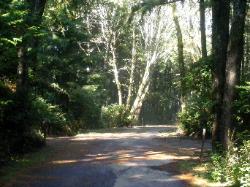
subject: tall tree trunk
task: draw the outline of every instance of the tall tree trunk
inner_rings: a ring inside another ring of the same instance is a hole
[[[212,29],[212,46],[213,64],[213,68],[212,72],[213,76],[213,96],[216,103],[214,105],[214,110],[215,118],[213,124],[212,136],[212,140],[213,148],[216,148],[217,143],[221,143],[223,140],[225,127],[222,124],[222,111],[223,97],[225,77],[225,71],[227,55],[227,50],[229,34],[229,22],[230,2],[227,0],[212,0],[212,18],[213,22]]]
[[[173,14],[173,18],[175,25],[177,39],[178,55],[178,63],[180,75],[181,89],[180,88],[181,96],[180,100],[181,104],[181,110],[182,112],[185,106],[185,102],[184,100],[185,94],[185,81],[184,83],[185,73],[184,56],[184,51],[183,38],[181,28],[179,22],[178,16],[176,10],[176,6],[177,5],[173,4],[172,9]]]
[[[17,77],[17,85],[16,92],[21,105],[27,105],[26,100],[28,96],[28,69],[29,67],[28,60],[32,59],[36,59],[36,57],[34,58],[29,56],[28,58],[27,53],[27,51],[28,47],[32,47],[36,46],[37,42],[35,37],[31,37],[27,39],[24,39],[22,43],[18,47],[18,56]],[[34,26],[39,26],[42,20],[42,16],[45,8],[46,0],[27,0],[28,7],[29,9],[29,13],[26,19],[26,23],[29,27]]]
[[[17,96],[19,97],[21,97],[17,99],[19,100],[26,100],[28,89],[28,66],[26,56],[26,50],[25,46],[20,46],[18,50],[18,59],[17,74],[16,91]]]
[[[117,66],[116,48],[115,46],[116,42],[116,37],[114,36],[113,40],[113,44],[110,45],[110,49],[112,54],[112,59],[110,60],[112,60],[111,64],[113,69],[113,71],[115,82],[117,88],[118,104],[121,105],[123,104],[122,95],[122,91],[121,84],[119,78],[119,70]]]
[[[244,36],[244,29],[246,13],[246,0],[233,0],[233,15],[231,28],[228,49],[226,68],[226,79],[224,88],[223,109],[222,123],[225,127],[223,139],[222,143],[224,148],[227,149],[230,144],[230,139],[232,135],[233,125],[233,104],[235,97],[235,87],[239,82],[240,70],[239,72],[241,62],[243,58]]]
[[[18,137],[15,137],[16,142],[13,145],[14,149],[19,150],[20,152],[24,151],[25,139],[25,134],[30,132],[31,129],[29,125],[29,121],[27,121],[29,112],[29,73],[28,75],[29,65],[30,61],[36,61],[36,53],[31,54],[27,52],[30,47],[34,51],[37,44],[37,39],[35,36],[31,36],[27,34],[28,28],[34,26],[38,26],[41,24],[42,16],[45,6],[46,0],[26,0],[28,14],[25,20],[25,24],[26,28],[22,34],[24,36],[22,41],[17,47],[17,57],[18,55],[17,63],[18,61],[17,69],[16,92],[16,104],[15,106],[18,113],[17,116],[19,116],[18,120],[16,120],[16,126],[15,128],[16,132],[11,132],[14,136],[18,133]]]
[[[145,99],[145,97],[148,92],[150,83],[148,82],[146,86],[145,87],[144,91],[139,99],[136,106],[137,106],[133,112],[133,117],[137,122],[139,119],[139,117],[142,109],[142,105]]]
[[[242,56],[246,57],[242,60],[241,71],[241,80],[239,81],[243,82],[247,80],[249,80],[250,70],[250,12],[248,11],[247,10],[245,25],[245,42],[244,55]]]
[[[135,99],[131,109],[130,112],[136,121],[137,120],[138,120],[139,115],[141,110],[142,104],[144,100],[146,95],[148,92],[150,79],[150,75],[152,67],[155,62],[157,58],[156,50],[152,56],[152,57],[147,56],[147,62],[144,74],[138,90],[137,95]]]
[[[205,58],[207,57],[206,39],[206,27],[205,12],[205,5],[204,0],[200,0],[199,6],[200,8],[200,24],[201,40],[201,45],[202,53],[202,57]]]
[[[131,64],[129,83],[128,89],[128,93],[126,105],[127,109],[129,109],[131,104],[132,91],[134,80],[134,74],[135,66],[136,46],[135,31],[134,27],[133,29],[133,36],[132,51]]]

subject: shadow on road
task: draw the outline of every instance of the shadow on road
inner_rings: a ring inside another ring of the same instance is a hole
[[[121,128],[110,131],[92,132],[71,137],[58,137],[48,138],[47,144],[53,151],[52,156],[42,165],[30,169],[25,173],[17,177],[16,180],[6,186],[32,186],[37,187],[44,186],[48,187],[57,186],[64,186],[109,187],[115,186],[120,187],[129,187],[152,186],[156,187],[167,186],[174,186],[176,187],[189,186],[188,183],[177,177],[179,173],[174,173],[169,170],[165,170],[157,169],[179,160],[197,159],[197,153],[200,149],[200,141],[187,138],[180,138],[176,126],[164,125],[158,125],[156,126],[148,126],[129,128]],[[210,145],[207,143],[205,147],[209,149]]]

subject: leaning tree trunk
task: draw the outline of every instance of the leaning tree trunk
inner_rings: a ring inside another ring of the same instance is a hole
[[[223,147],[226,149],[229,147],[232,134],[232,130],[234,129],[233,120],[233,104],[235,97],[235,87],[239,82],[240,70],[239,72],[241,62],[243,58],[244,35],[244,29],[246,13],[246,0],[233,0],[233,16],[230,34],[228,49],[226,68],[226,79],[224,89],[223,108],[222,123],[225,127],[224,134],[222,142]]]
[[[141,111],[142,105],[146,95],[148,92],[150,79],[150,75],[152,67],[156,61],[157,59],[157,57],[156,50],[152,56],[152,57],[148,55],[147,60],[147,62],[144,74],[141,82],[135,99],[131,109],[130,112],[133,117],[137,122],[139,118],[138,118]]]
[[[207,57],[206,39],[206,29],[205,22],[206,24],[205,15],[205,5],[204,0],[200,0],[199,7],[200,5],[200,24],[201,40],[201,45],[202,53],[202,57],[205,58]]]
[[[134,110],[132,114],[133,114],[133,120],[134,118],[137,122],[139,119],[139,118],[142,108],[143,103],[145,99],[146,94],[148,93],[150,83],[149,81],[145,87],[144,91],[140,97],[137,101],[136,104],[136,108],[134,108]]]
[[[184,83],[185,73],[184,56],[184,51],[183,38],[181,28],[180,26],[178,17],[176,11],[176,6],[174,3],[172,7],[173,14],[173,18],[175,25],[177,39],[178,55],[178,62],[180,75],[181,89],[180,87],[181,97],[180,99],[181,103],[181,111],[183,111],[185,106],[184,98],[185,96],[185,81]]]
[[[212,73],[213,75],[213,96],[215,101],[214,108],[215,120],[214,118],[212,133],[212,139],[213,149],[216,149],[218,143],[222,143],[224,135],[225,128],[222,123],[222,109],[223,97],[225,77],[225,71],[227,55],[227,50],[229,34],[229,18],[230,4],[228,0],[222,0],[218,1],[214,0],[212,2],[212,22],[213,20],[212,29],[212,45],[213,67]]]

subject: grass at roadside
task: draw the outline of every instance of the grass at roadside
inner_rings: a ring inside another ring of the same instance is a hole
[[[183,174],[184,178],[186,177],[184,176],[189,176],[188,178],[190,182],[191,186],[199,186],[210,187],[221,186],[219,187],[227,186],[227,184],[225,183],[214,182],[212,179],[209,165],[211,164],[209,159],[208,157],[205,161],[201,162],[198,160],[182,160],[177,162],[177,167],[179,172]]]
[[[197,160],[182,160],[178,162],[178,166],[179,170],[183,172],[184,173],[190,172],[191,171],[195,176],[200,177],[207,180],[210,180],[209,173],[207,165],[208,164],[207,161],[202,163]]]
[[[7,183],[11,181],[14,177],[21,173],[25,172],[27,168],[34,167],[32,166],[37,166],[41,164],[48,159],[51,154],[52,154],[52,150],[47,146],[43,147],[43,148],[31,153],[26,154],[22,156],[13,158],[13,159],[0,168],[0,186],[2,186]]]

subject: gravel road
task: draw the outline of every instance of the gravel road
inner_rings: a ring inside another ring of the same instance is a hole
[[[196,140],[186,139],[179,138],[176,130],[176,126],[166,125],[159,125],[157,126],[141,126],[130,128],[125,128],[81,134],[73,137],[66,137],[48,138],[47,144],[53,152],[50,158],[42,165],[36,166],[29,169],[24,173],[20,174],[11,184],[6,185],[6,187],[95,187],[179,187],[191,186],[186,181],[179,178],[177,173],[171,172],[171,168],[164,170],[156,169],[162,166],[167,166],[177,160],[195,158],[194,153],[200,150],[200,142]]]

